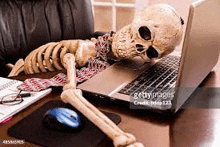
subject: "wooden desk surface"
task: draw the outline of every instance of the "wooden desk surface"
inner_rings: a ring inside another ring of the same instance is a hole
[[[126,132],[129,132],[136,136],[137,140],[143,143],[147,147],[170,147],[168,146],[180,147],[217,146],[219,145],[220,135],[220,109],[214,108],[199,108],[191,107],[178,111],[178,113],[171,117],[167,117],[144,111],[135,111],[121,107],[116,104],[112,103],[104,103],[97,100],[96,102],[92,101],[92,103],[100,109],[108,112],[112,112],[117,114],[121,116],[122,120],[119,127]],[[0,124],[0,146],[2,146],[2,140],[11,140],[16,139],[7,135],[7,129],[11,126],[25,117],[34,111],[39,108],[47,102],[54,99],[60,99],[59,94],[51,93],[51,94],[22,111],[13,117],[11,121],[5,124]],[[199,87],[220,87],[220,60],[213,70],[206,78]],[[100,145],[105,146],[112,146],[107,139]],[[43,74],[37,75],[38,77],[42,77],[52,76],[57,73],[52,74]],[[16,78],[22,80],[23,80],[32,76],[21,76]],[[30,143],[25,141],[25,146],[37,146]],[[215,99],[217,100],[216,97],[212,101],[216,102]],[[193,97],[189,99],[193,100]]]

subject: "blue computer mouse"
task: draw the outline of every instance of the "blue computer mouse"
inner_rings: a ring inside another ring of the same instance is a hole
[[[59,108],[52,108],[47,111],[44,116],[43,121],[44,126],[45,126],[50,129],[61,131],[76,131],[81,129],[83,125],[83,120],[82,120],[80,115],[74,111],[70,109],[66,108],[62,108],[58,107]]]

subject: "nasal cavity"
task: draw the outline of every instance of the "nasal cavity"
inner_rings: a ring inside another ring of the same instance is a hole
[[[151,45],[146,52],[147,52],[147,56],[150,58],[157,58],[159,54],[158,53],[156,49],[154,49]]]

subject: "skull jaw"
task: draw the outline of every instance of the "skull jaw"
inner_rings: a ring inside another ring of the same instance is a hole
[[[112,52],[111,54],[114,59],[117,60],[131,59],[135,57],[141,57],[141,59],[145,62],[151,62],[155,59],[150,59],[146,54],[146,52],[145,52],[141,54],[122,54],[124,55],[119,54],[115,51],[116,52]]]
[[[124,27],[114,34],[112,42],[112,51],[114,56],[118,59],[128,58],[129,54],[129,52],[128,54],[131,45],[129,44],[131,43],[130,38],[131,38],[130,31],[130,25]]]
[[[114,34],[112,42],[112,52],[115,58],[120,59],[130,59],[137,56],[141,56],[140,53],[137,52],[136,44],[136,39],[134,34],[132,34],[131,29],[131,25],[127,25],[121,29],[115,34]]]

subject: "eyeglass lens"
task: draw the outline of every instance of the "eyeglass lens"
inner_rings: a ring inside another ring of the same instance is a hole
[[[20,95],[20,91],[19,93],[15,93],[7,95],[3,97],[2,98],[0,104],[9,105],[15,105],[21,103],[23,100],[21,96]]]

